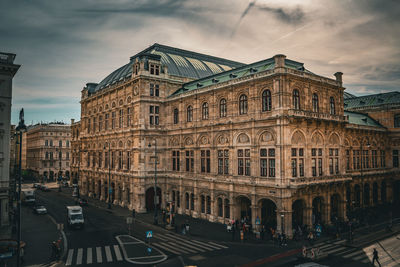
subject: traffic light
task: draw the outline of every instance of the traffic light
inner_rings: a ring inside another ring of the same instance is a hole
[[[132,212],[132,217],[135,218],[135,209],[133,209]]]

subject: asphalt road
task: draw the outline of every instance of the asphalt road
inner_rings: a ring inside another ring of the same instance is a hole
[[[86,226],[82,229],[71,229],[65,226],[64,230],[67,241],[67,247],[62,261],[65,266],[140,266],[139,262],[155,262],[164,260],[156,266],[169,266],[174,267],[187,265],[204,266],[293,266],[302,262],[297,259],[298,253],[287,257],[286,253],[291,253],[295,248],[280,248],[267,243],[251,243],[212,241],[190,236],[178,234],[173,231],[168,231],[152,225],[136,221],[131,233],[133,238],[127,238],[128,230],[126,219],[130,212],[121,208],[108,210],[89,198],[89,205],[83,207]],[[48,192],[37,191],[37,201],[43,204],[47,207],[50,216],[34,215],[29,207],[23,207],[23,235],[29,236],[25,266],[49,262],[49,248],[51,241],[56,239],[59,234],[54,223],[61,223],[66,224],[66,206],[75,204],[71,188],[63,188],[61,194],[56,188]],[[368,259],[369,248],[365,251],[358,251],[348,248],[341,243],[327,243],[322,245],[328,250],[337,252],[319,262],[328,266],[370,266]],[[39,248],[34,244],[36,239],[40,239],[40,244],[48,244],[48,247]],[[152,231],[152,237],[147,240],[146,235],[147,231]],[[154,266],[154,264],[145,266]]]

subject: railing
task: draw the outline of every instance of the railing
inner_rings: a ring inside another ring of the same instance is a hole
[[[307,185],[314,184],[321,184],[337,182],[351,181],[353,176],[349,175],[341,175],[339,176],[323,176],[309,177],[305,177],[291,178],[290,181],[292,185],[297,186]]]
[[[291,109],[288,111],[288,115],[290,116],[305,117],[332,121],[332,120],[337,121],[341,121],[346,122],[348,121],[348,117],[347,116],[335,115],[325,113],[321,113],[308,111]]]

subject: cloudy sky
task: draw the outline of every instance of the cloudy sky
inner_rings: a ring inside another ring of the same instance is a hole
[[[346,91],[358,95],[400,90],[400,0],[258,0],[254,1],[238,0],[112,0],[56,0],[0,0],[0,51],[18,54],[15,63],[22,65],[14,80],[12,122],[16,124],[19,109],[24,106],[26,123],[31,123],[55,121],[69,122],[71,118],[80,119],[80,91],[87,82],[99,82],[112,71],[129,62],[129,57],[157,42],[163,44],[242,62],[249,63],[268,58],[279,53],[285,54],[288,58],[305,63],[306,68],[317,74],[333,78],[333,72],[342,71]]]

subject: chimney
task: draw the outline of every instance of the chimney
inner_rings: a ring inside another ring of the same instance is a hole
[[[343,73],[341,72],[337,72],[333,75],[336,77],[336,81],[340,82],[341,84],[342,82],[342,77]]]
[[[281,68],[285,67],[285,60],[286,56],[282,54],[278,54],[273,57],[275,61],[275,68]]]
[[[71,119],[71,125],[73,125],[75,120],[73,119]]]

